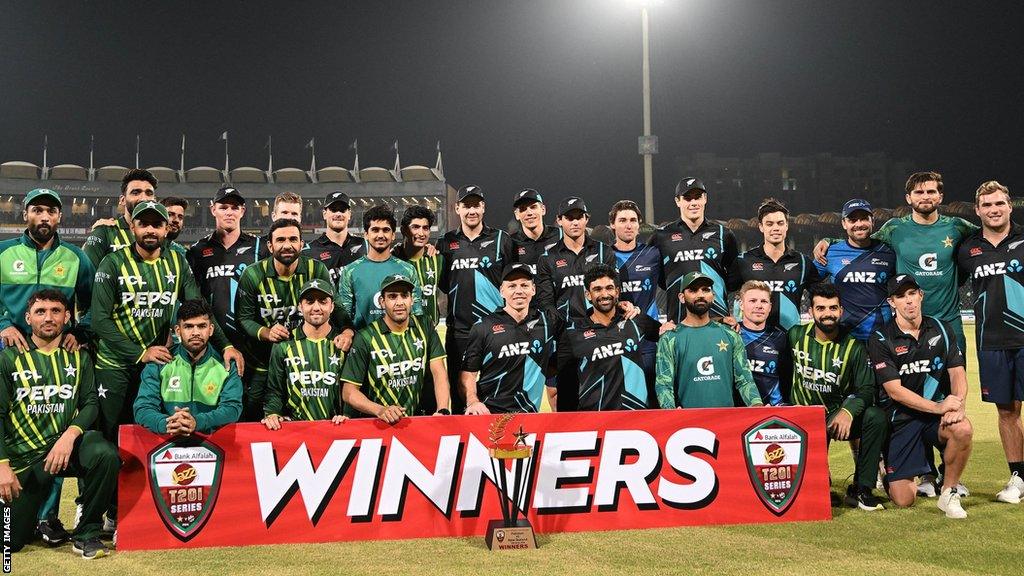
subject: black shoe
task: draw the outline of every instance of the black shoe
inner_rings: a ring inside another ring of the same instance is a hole
[[[861,487],[857,490],[856,505],[860,510],[870,511],[883,510],[884,508],[881,502],[868,487]]]
[[[73,540],[73,550],[85,559],[96,559],[109,555],[109,549],[96,537],[83,540]]]
[[[857,489],[856,485],[852,484],[847,487],[845,496],[843,499],[843,504],[848,507],[858,507],[858,498]]]
[[[65,529],[60,520],[56,518],[38,521],[37,532],[47,546],[58,546],[67,542],[71,537],[69,532]]]

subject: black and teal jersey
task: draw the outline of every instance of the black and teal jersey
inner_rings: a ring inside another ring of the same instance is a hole
[[[136,241],[129,222],[123,214],[116,219],[114,225],[101,225],[94,228],[83,244],[83,251],[90,260],[94,267],[98,269],[100,263],[106,255],[132,246]]]
[[[208,434],[225,425],[237,422],[241,414],[243,387],[241,379],[233,365],[230,370],[224,367],[223,358],[209,344],[199,360],[193,360],[189,352],[180,344],[172,347],[173,360],[165,364],[147,363],[142,372],[138,394],[133,403],[135,422],[158,434],[166,433],[167,417],[174,414],[176,408],[188,408],[195,420],[197,433]]]
[[[814,324],[809,323],[792,327],[788,332],[788,340],[793,364],[792,373],[791,404],[804,406],[819,405],[825,407],[826,414],[830,416],[843,407],[854,419],[874,402],[876,386],[868,362],[864,345],[850,334],[843,334],[836,340],[820,340],[816,338]]]
[[[454,337],[465,338],[472,325],[485,316],[499,309],[504,304],[499,289],[501,272],[504,266],[515,261],[513,244],[510,235],[502,230],[484,226],[480,234],[472,240],[467,237],[461,227],[447,232],[437,243],[437,249],[444,261],[439,287],[448,296],[446,327]]]
[[[215,232],[197,241],[188,251],[186,257],[195,277],[201,293],[212,308],[216,319],[233,345],[241,351],[246,352],[248,338],[237,320],[235,312],[235,300],[241,276],[246,267],[256,263],[262,244],[262,239],[242,232],[237,239],[228,249],[224,246],[220,238]]]
[[[636,410],[649,408],[649,398],[641,353],[641,344],[658,340],[660,324],[645,314],[641,314],[630,320],[626,320],[618,313],[607,327],[589,317],[577,318],[559,342],[557,352],[557,363],[559,367],[572,365],[576,367],[579,384],[579,410],[593,411],[612,410]]]
[[[363,256],[343,268],[338,286],[338,300],[346,315],[352,319],[353,327],[358,330],[383,317],[385,311],[380,306],[378,298],[382,281],[390,275],[402,275],[413,281],[413,314],[421,314],[421,305],[422,293],[415,266],[392,255],[383,261],[375,261]]]
[[[965,239],[959,249],[957,256],[958,265],[965,276],[970,279],[976,322],[976,340],[979,350],[1004,350],[1024,348],[1024,231],[1019,227],[1013,227],[1008,235],[997,246],[993,246],[980,231]]]
[[[868,353],[879,391],[880,403],[887,411],[891,423],[915,418],[932,417],[893,401],[888,395],[883,386],[885,382],[898,380],[903,387],[930,401],[941,402],[950,392],[947,370],[965,365],[963,355],[950,326],[937,318],[925,316],[922,320],[917,339],[902,331],[894,319],[875,332],[868,343]]]
[[[84,350],[71,352],[59,347],[49,352],[41,352],[30,338],[30,349],[23,353],[14,348],[8,348],[0,352],[0,461],[9,460],[12,470],[19,472],[43,460],[54,444],[69,427],[74,426],[83,432],[91,427],[98,414],[97,396],[94,386],[93,365]]]
[[[736,259],[729,273],[728,286],[730,290],[738,290],[744,282],[752,280],[762,281],[768,285],[771,291],[771,311],[767,321],[768,325],[777,325],[786,330],[799,323],[801,302],[805,289],[811,284],[822,280],[810,257],[788,248],[776,262],[766,254],[763,245],[745,252]]]
[[[327,337],[317,339],[309,338],[301,326],[292,332],[292,340],[274,343],[268,369],[267,391],[264,407],[265,414],[289,417],[294,420],[329,420],[334,416],[343,414],[340,377],[346,354],[334,347],[333,340],[338,331],[332,330]]]
[[[854,246],[845,240],[831,245],[826,252],[827,266],[814,261],[819,273],[834,283],[840,295],[843,313],[840,323],[844,330],[849,330],[859,341],[866,342],[872,333],[891,319],[892,315],[887,299],[886,283],[896,272],[896,254],[891,247],[875,239],[866,249]]]
[[[924,293],[923,311],[925,315],[934,316],[946,322],[960,321],[959,280],[957,262],[957,250],[963,240],[978,230],[977,226],[961,218],[940,215],[935,223],[928,225],[915,223],[911,215],[888,220],[872,237],[889,245],[897,253],[896,272],[900,274],[912,274]]]
[[[675,222],[655,231],[648,240],[648,244],[658,249],[661,256],[663,285],[667,295],[667,319],[679,323],[685,315],[678,298],[681,280],[688,272],[700,272],[713,279],[716,298],[711,307],[712,316],[729,316],[725,301],[727,274],[737,256],[737,243],[734,234],[722,225],[705,220],[696,230],[692,230],[681,220]]]
[[[616,266],[619,271],[621,300],[630,302],[653,319],[658,320],[660,315],[656,302],[656,295],[661,280],[662,268],[660,254],[656,248],[648,245],[638,245],[631,251],[621,251],[615,248]]]
[[[529,265],[536,275],[537,269],[537,264],[544,253],[555,245],[562,237],[562,229],[558,226],[546,225],[538,238],[534,239],[525,234],[521,227],[511,234],[515,250],[516,262]]]
[[[734,394],[738,394],[744,405],[759,405],[763,404],[749,368],[743,341],[735,331],[717,322],[713,321],[701,327],[692,327],[680,324],[675,329],[662,334],[658,343],[655,388],[659,405],[662,409],[678,408],[734,407]]]
[[[96,367],[101,368],[123,368],[138,362],[149,346],[165,346],[170,334],[177,305],[182,300],[200,298],[201,294],[184,256],[174,250],[162,250],[157,258],[150,260],[143,259],[133,246],[106,255],[96,272],[91,308],[92,328],[98,340],[96,347]],[[229,345],[218,324],[214,321],[214,336],[211,340],[215,348],[222,351]]]
[[[477,395],[492,413],[539,412],[545,389],[546,371],[555,346],[557,335],[561,333],[561,323],[544,311],[532,309],[522,322],[517,322],[503,309],[483,318],[471,328],[462,366],[464,372],[478,372]],[[449,375],[453,381],[461,381],[460,375]]]
[[[251,356],[246,356],[246,364],[258,369],[266,369],[273,343],[259,339],[259,333],[279,323],[290,331],[298,327],[303,320],[298,305],[298,296],[301,288],[308,280],[319,280],[327,291],[335,292],[325,265],[302,254],[297,259],[295,269],[291,276],[285,277],[279,275],[274,265],[273,257],[265,258],[245,268],[240,279],[235,304],[235,309],[238,322],[249,340],[246,350]],[[339,328],[347,323],[347,316],[336,296],[331,319],[332,326]]]
[[[27,337],[31,332],[25,317],[29,298],[40,289],[56,289],[65,295],[72,306],[71,327],[80,343],[85,343],[88,337],[89,318],[88,311],[91,304],[92,288],[95,272],[92,263],[80,248],[62,241],[58,234],[54,234],[51,247],[44,250],[38,250],[35,243],[26,232],[19,237],[0,242],[0,331],[14,325]]]
[[[592,307],[585,297],[584,276],[587,270],[593,265],[604,264],[614,268],[616,263],[614,248],[592,238],[588,234],[579,253],[569,249],[563,240],[558,242],[541,257],[537,265],[535,306],[549,311],[563,321],[570,322],[587,316]]]
[[[404,246],[400,244],[393,249],[393,254],[398,258],[409,263],[414,267],[416,275],[411,277],[417,279],[421,292],[421,302],[422,314],[429,320],[432,325],[436,326],[439,321],[438,297],[440,276],[444,265],[442,254],[436,253],[433,257],[422,253],[419,257],[411,258],[405,252]]]
[[[392,332],[383,318],[358,331],[341,371],[342,383],[350,383],[360,387],[360,391],[370,400],[384,406],[401,406],[407,415],[414,415],[422,393],[433,394],[433,390],[422,391],[430,369],[429,365],[432,361],[445,358],[445,353],[436,331],[421,317],[412,316],[407,327],[403,332]],[[351,416],[356,414],[348,406],[346,410]]]
[[[325,233],[304,245],[303,252],[312,258],[320,261],[326,265],[335,284],[339,283],[342,270],[347,266],[366,254],[366,244],[364,238],[348,234],[342,244],[338,244],[332,240]]]
[[[776,326],[767,326],[760,331],[752,330],[741,324],[739,333],[744,343],[749,368],[759,391],[762,401],[766,405],[781,405],[788,402],[792,364],[786,331]]]

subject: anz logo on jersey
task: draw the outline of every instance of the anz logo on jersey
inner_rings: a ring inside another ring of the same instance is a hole
[[[712,260],[716,258],[718,254],[716,249],[712,247],[709,247],[705,249],[694,249],[678,251],[673,258],[673,262],[692,261],[704,260],[705,259]]]
[[[476,269],[481,268],[488,269],[492,264],[492,260],[486,256],[481,258],[474,257],[453,259],[451,266],[451,270],[466,269]]]
[[[1013,258],[1009,263],[1003,262],[999,262],[983,264],[976,266],[973,274],[973,278],[979,278],[1000,275],[1004,275],[1007,273],[1017,273],[1022,271],[1022,266],[1019,260]]]
[[[796,293],[798,286],[795,280],[786,281],[778,280],[765,280],[765,282],[773,292],[777,292]]]
[[[887,281],[888,278],[886,272],[858,271],[852,271],[845,274],[840,281],[844,283],[860,283],[883,284]]]
[[[775,374],[777,367],[776,361],[752,360],[748,360],[748,366],[751,372],[765,374]]]
[[[644,292],[650,290],[653,285],[649,278],[645,278],[644,280],[637,280],[623,281],[621,284],[621,292],[626,293]]]
[[[596,360],[609,358],[615,356],[619,356],[623,355],[625,351],[622,343],[616,343],[598,346],[592,353],[591,359],[592,361]]]
[[[531,342],[525,341],[527,342],[516,342],[503,345],[499,351],[498,358],[504,358],[524,355],[528,355],[531,351]]]

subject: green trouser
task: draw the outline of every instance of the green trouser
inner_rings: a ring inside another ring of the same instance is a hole
[[[866,408],[861,414],[853,419],[848,440],[860,439],[860,446],[855,464],[855,481],[858,486],[870,489],[875,488],[881,457],[881,451],[887,435],[887,424],[884,411],[877,407],[871,406]],[[827,422],[831,422],[832,416],[830,415]]]
[[[63,478],[58,477],[53,479],[51,490],[45,501],[42,504],[39,509],[38,519],[39,521],[55,519],[59,517],[59,507],[63,484]]]
[[[265,417],[264,406],[266,394],[268,372],[266,368],[257,368],[247,362],[243,382],[243,410],[239,422],[259,422]]]
[[[74,532],[74,538],[84,540],[99,536],[103,522],[103,514],[116,490],[120,461],[117,449],[113,444],[105,440],[98,431],[88,431],[76,439],[68,466],[58,477],[81,477],[83,491],[81,497],[83,507],[82,518]],[[44,470],[44,462],[40,461],[17,474],[21,489],[20,496],[9,506],[4,506],[3,514],[5,518],[10,514],[10,545],[13,551],[18,551],[31,541],[35,532],[39,509],[49,494],[55,477]]]
[[[122,424],[134,424],[133,405],[138,393],[141,381],[141,374],[145,364],[135,363],[122,368],[95,368],[95,380],[99,404],[99,416],[97,426],[105,439],[113,444],[118,446],[118,427]],[[107,517],[114,520],[117,516],[116,489],[107,507]]]

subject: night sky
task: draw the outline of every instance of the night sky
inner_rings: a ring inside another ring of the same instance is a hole
[[[403,164],[434,164],[436,140],[441,140],[448,180],[455,186],[475,182],[488,190],[491,221],[503,222],[510,216],[510,194],[529,185],[557,200],[569,195],[642,200],[642,164],[635,141],[642,131],[640,3],[627,0],[479,0],[439,2],[3,2],[0,23],[0,159],[40,162],[43,134],[49,135],[49,162],[87,164],[90,133],[96,136],[96,165],[133,163],[136,132],[142,137],[142,164],[178,166],[181,133],[188,135],[186,166],[223,164],[222,130],[230,131],[232,166],[266,166],[266,138],[274,135],[275,167],[310,165],[305,143],[316,136],[319,166],[352,164],[348,144],[359,138],[361,166],[391,166],[390,142],[399,137]],[[672,216],[671,190],[679,175],[674,158],[694,151],[743,156],[770,151],[792,154],[881,152],[946,174],[947,201],[970,198],[980,181],[997,178],[1016,193],[1024,177],[1024,69],[1019,62],[1024,6],[1018,2],[664,1],[651,8],[653,116],[661,150],[655,161],[655,200],[660,220]]]

